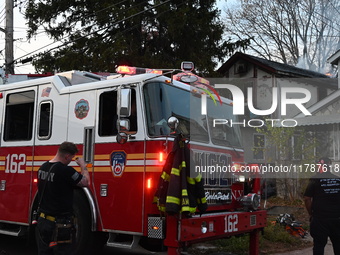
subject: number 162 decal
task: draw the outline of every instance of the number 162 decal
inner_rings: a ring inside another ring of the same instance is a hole
[[[238,226],[237,228],[238,220],[238,215],[236,214],[232,214],[225,216],[225,233],[229,233],[238,231]]]
[[[26,155],[24,154],[8,154],[6,157],[6,166],[5,173],[25,173],[26,165]]]

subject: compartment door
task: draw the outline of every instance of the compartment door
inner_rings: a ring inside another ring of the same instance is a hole
[[[30,196],[32,184],[33,164],[33,152],[35,128],[36,96],[37,87],[27,88],[28,89],[14,90],[7,94],[0,100],[4,100],[3,105],[3,109],[1,137],[0,160],[0,209],[1,213],[0,220],[22,223],[27,223],[29,214],[30,202]]]

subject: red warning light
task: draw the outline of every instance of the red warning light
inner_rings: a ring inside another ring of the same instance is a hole
[[[146,184],[147,188],[147,189],[151,189],[152,187],[152,178],[148,178],[150,179],[147,179],[147,186]]]
[[[159,159],[158,157],[159,161],[159,162],[163,162],[164,158],[164,156],[163,152],[159,152]]]
[[[117,71],[116,69],[117,73],[124,74],[128,74],[133,75],[131,74],[136,74],[136,69],[135,67],[123,66],[118,66]]]
[[[117,73],[122,74],[132,75],[139,74],[150,73],[162,75],[163,74],[162,70],[153,69],[143,68],[134,67],[126,66],[118,66],[116,70]]]
[[[163,73],[163,71],[162,70],[150,69],[146,69],[146,73],[150,73],[162,75]]]

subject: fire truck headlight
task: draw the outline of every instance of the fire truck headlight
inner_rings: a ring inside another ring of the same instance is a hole
[[[248,210],[249,210],[253,211],[258,209],[260,205],[260,198],[258,194],[254,193],[250,193],[244,196],[239,198],[239,202]]]
[[[204,220],[204,223],[203,221],[201,227],[201,231],[204,235],[207,231],[207,224]]]
[[[241,175],[239,176],[238,177],[238,181],[241,182],[245,182],[245,176]]]
[[[234,174],[233,177],[233,182],[239,182],[244,183],[246,181],[246,177],[243,175]]]

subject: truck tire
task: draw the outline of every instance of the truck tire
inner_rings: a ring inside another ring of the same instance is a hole
[[[87,199],[85,195],[80,188],[74,191],[74,201],[73,205],[76,234],[75,235],[75,255],[80,255],[95,254],[94,247],[94,234],[91,229],[92,220],[91,215],[90,208]]]
[[[85,195],[81,189],[76,189],[74,192],[74,199],[73,208],[74,212],[76,233],[75,238],[75,255],[88,255],[99,254],[103,247],[106,243],[108,239],[108,234],[103,232],[94,232],[91,230],[92,220],[90,208],[88,201]]]
[[[163,245],[163,240],[159,239],[148,238],[146,237],[142,237],[139,243],[140,246],[145,249],[151,252],[163,252],[167,250],[167,247]]]

